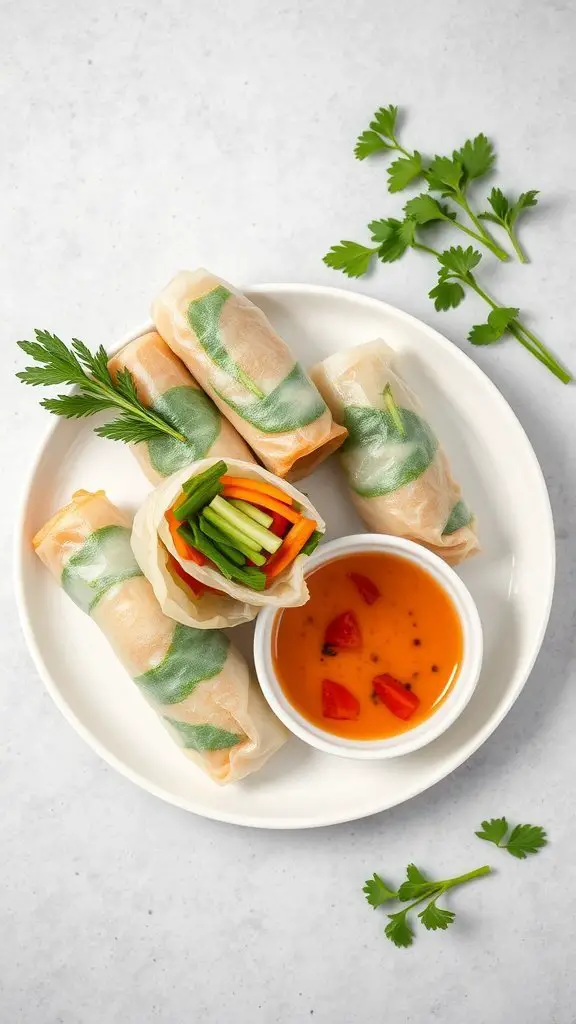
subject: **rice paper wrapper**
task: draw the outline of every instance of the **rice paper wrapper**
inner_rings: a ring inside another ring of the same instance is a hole
[[[238,433],[199,386],[180,359],[175,355],[157,332],[151,331],[125,345],[107,364],[113,378],[123,369],[129,370],[134,380],[140,401],[161,416],[185,438],[185,443],[165,434],[130,447],[149,481],[156,484],[177,471],[204,457],[231,457],[254,462],[253,455]]]
[[[249,609],[249,618],[254,618],[262,606],[283,607],[303,606],[310,595],[303,575],[308,555],[299,555],[289,567],[282,572],[264,592],[258,592],[246,586],[225,579],[218,570],[205,565],[201,566],[182,558],[176,551],[164,514],[175,502],[182,489],[182,484],[192,476],[200,474],[219,460],[207,458],[176,474],[155,489],[145,500],[135,517],[132,534],[132,548],[142,570],[151,583],[159,603],[165,612],[180,621],[182,612],[188,607],[184,598],[170,586],[165,559],[165,550],[177,561],[188,574],[207,586],[218,590],[243,608]],[[277,478],[261,467],[227,458],[228,474],[267,482],[279,486]],[[307,497],[286,481],[280,481],[281,489],[301,505],[304,513],[315,521],[320,532],[324,534],[325,524]],[[221,626],[235,624],[223,612]],[[212,596],[204,595],[198,604]],[[209,628],[204,621],[203,628]]]
[[[330,407],[335,418],[347,426],[348,438],[340,454],[355,507],[370,530],[411,539],[426,546],[452,565],[456,565],[479,550],[474,517],[462,498],[460,488],[452,478],[446,456],[428,422],[424,419],[417,399],[394,369],[395,352],[380,339],[333,355],[313,368],[311,375]],[[385,404],[384,391],[388,384],[397,413]]]
[[[152,313],[158,331],[266,467],[279,476],[296,480],[305,476],[343,443],[347,432],[333,421],[332,414],[308,375],[294,358],[287,345],[276,333],[263,312],[232,286],[205,270],[201,269],[194,272],[181,271],[154,301]]]
[[[73,601],[97,623],[119,659],[172,738],[213,781],[223,784],[238,780],[255,771],[285,742],[287,734],[266,704],[241,654],[235,649],[224,632],[194,629],[176,622],[164,615],[135,559],[130,544],[130,521],[108,501],[104,493],[79,491],[71,503],[55,515],[34,539],[35,551]]]

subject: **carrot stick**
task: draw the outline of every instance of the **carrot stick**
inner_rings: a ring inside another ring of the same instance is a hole
[[[316,528],[316,523],[309,519],[302,517],[288,533],[281,546],[268,562],[264,569],[269,580],[280,574],[297,556],[314,532]]]
[[[231,498],[243,500],[271,511],[276,512],[292,523],[297,523],[302,517],[302,515],[289,506],[268,495],[267,493],[241,487],[229,485],[225,485],[222,494],[223,498]]]
[[[177,552],[183,559],[192,561],[198,565],[202,565],[206,562],[206,558],[199,552],[188,544],[178,531],[178,528],[181,524],[181,520],[177,519],[171,508],[165,511],[165,516],[174,545]]]
[[[248,478],[235,477],[230,475],[225,475],[220,478],[220,483],[225,487],[227,486],[240,487],[246,490],[255,491],[272,497],[286,505],[293,505],[293,499],[279,488],[264,481],[259,479],[256,480]]]

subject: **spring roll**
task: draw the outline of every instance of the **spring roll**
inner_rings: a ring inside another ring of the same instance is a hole
[[[378,340],[333,355],[312,369],[311,375],[330,407],[335,418],[346,426],[348,435],[341,457],[355,506],[369,529],[375,532],[405,537],[424,545],[454,566],[479,550],[474,517],[461,496],[460,488],[452,478],[446,456],[412,392],[393,369],[395,353],[383,342]]]
[[[255,683],[251,681],[246,662],[223,632],[198,630],[176,623],[162,613],[151,587],[138,566],[130,546],[130,521],[100,492],[77,491],[71,503],[59,511],[32,540],[37,554],[77,606],[87,613],[100,628],[119,659],[176,743],[216,782],[223,784],[236,781],[259,769],[285,741],[285,731],[268,708]]]
[[[237,601],[252,607],[253,618],[263,606],[274,606],[280,608],[304,605],[310,597],[304,577],[307,555],[303,550],[276,578],[270,580],[265,590],[261,591],[224,577],[218,567],[209,561],[202,565],[182,557],[177,550],[166,519],[166,514],[181,494],[184,482],[210,468],[218,461],[213,459],[202,461],[175,474],[149,494],[135,515],[132,534],[132,547],[138,563],[151,583],[162,609],[175,617],[179,617],[175,607],[169,611],[165,602],[167,570],[165,560],[165,551],[192,578],[205,586],[218,590]],[[295,508],[315,523],[315,538],[319,540],[326,528],[324,521],[306,496],[288,483],[282,481],[282,491],[295,502]],[[279,481],[262,467],[226,459],[226,472],[229,477],[249,478],[255,481],[277,485]]]
[[[185,443],[165,435],[132,446],[135,455],[148,479],[155,485],[173,473],[199,459],[213,455],[217,457],[227,456],[247,461],[255,461],[248,447],[231,424],[222,416],[218,408],[201,389],[181,361],[176,357],[157,332],[153,331],[143,335],[128,344],[108,362],[108,368],[114,378],[121,369],[129,370],[134,380],[140,401],[163,417],[187,439]]]
[[[262,311],[234,288],[205,270],[201,269],[194,272],[180,272],[153,303],[153,318],[158,331],[269,470],[278,476],[297,480],[307,475],[343,443],[347,431],[334,423],[330,411],[306,372],[294,359],[287,345],[276,333]]]

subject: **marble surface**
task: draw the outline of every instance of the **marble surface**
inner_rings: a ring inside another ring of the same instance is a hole
[[[141,792],[100,761],[65,723],[41,685],[18,628],[11,577],[12,497],[19,495],[46,416],[12,376],[20,363],[14,341],[41,325],[95,343],[111,341],[145,317],[150,296],[180,267],[205,263],[236,282],[304,281],[354,287],[320,262],[328,246],[342,237],[361,237],[367,220],[393,212],[399,204],[385,193],[383,165],[353,160],[352,143],[376,106],[393,101],[409,109],[405,138],[425,151],[446,149],[482,129],[499,141],[499,180],[511,189],[541,188],[543,200],[522,234],[533,265],[486,268],[485,279],[506,303],[526,306],[539,333],[576,369],[572,293],[576,272],[574,4],[528,0],[394,4],[387,0],[238,0],[234,3],[46,0],[1,0],[5,34],[0,82],[4,118],[0,171],[1,363],[2,505],[0,778],[2,873],[0,884],[0,1020],[9,1024],[178,1024],[182,1021],[344,1024],[461,1024],[571,1024],[576,1020],[574,806],[576,692],[574,582],[576,578],[574,388],[563,388],[513,342],[472,354],[515,408],[541,460],[554,508],[559,553],[556,599],[544,648],[522,698],[490,741],[461,769],[424,796],[381,816],[335,829],[286,834],[242,830],[186,815]],[[411,858],[432,871],[454,874],[489,860],[498,874],[457,895],[457,924],[447,933],[423,933],[410,951],[397,951],[382,938],[383,918],[366,907],[359,889],[374,869],[395,877]],[[413,255],[361,282],[360,288],[421,316],[460,345],[480,308],[472,299],[453,313],[436,314],[427,298],[432,269],[425,258]],[[504,814],[545,824],[553,841],[541,856],[523,864],[482,846],[472,833],[484,816]]]

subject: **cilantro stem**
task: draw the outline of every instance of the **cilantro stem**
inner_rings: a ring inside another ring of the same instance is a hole
[[[519,260],[522,264],[527,264],[529,261],[516,236],[514,231],[511,228],[508,232],[512,245]]]
[[[434,903],[452,888],[468,883],[468,882],[491,873],[492,869],[488,864],[474,870],[456,877],[439,882],[434,885],[434,888],[429,890],[406,906],[400,911],[405,918],[412,909],[425,901],[429,904]]]
[[[445,881],[441,883],[442,892],[448,891],[450,889],[459,885],[464,884],[474,879],[491,873],[492,869],[489,865],[485,865],[472,871]]]
[[[479,241],[491,250],[494,255],[503,262],[509,261],[509,255],[492,237],[482,224],[470,206],[464,193],[460,189],[458,197],[454,196],[454,200],[464,209],[467,215],[477,229],[478,235],[458,222],[455,222],[454,226],[458,226],[472,237]]]
[[[513,336],[544,365],[548,368],[551,373],[565,385],[573,379],[571,375],[556,359],[550,351],[529,329],[525,327],[519,319],[514,319],[510,324],[508,329]],[[499,308],[497,303],[482,289],[472,273],[460,278],[463,282],[468,284],[493,310]]]

